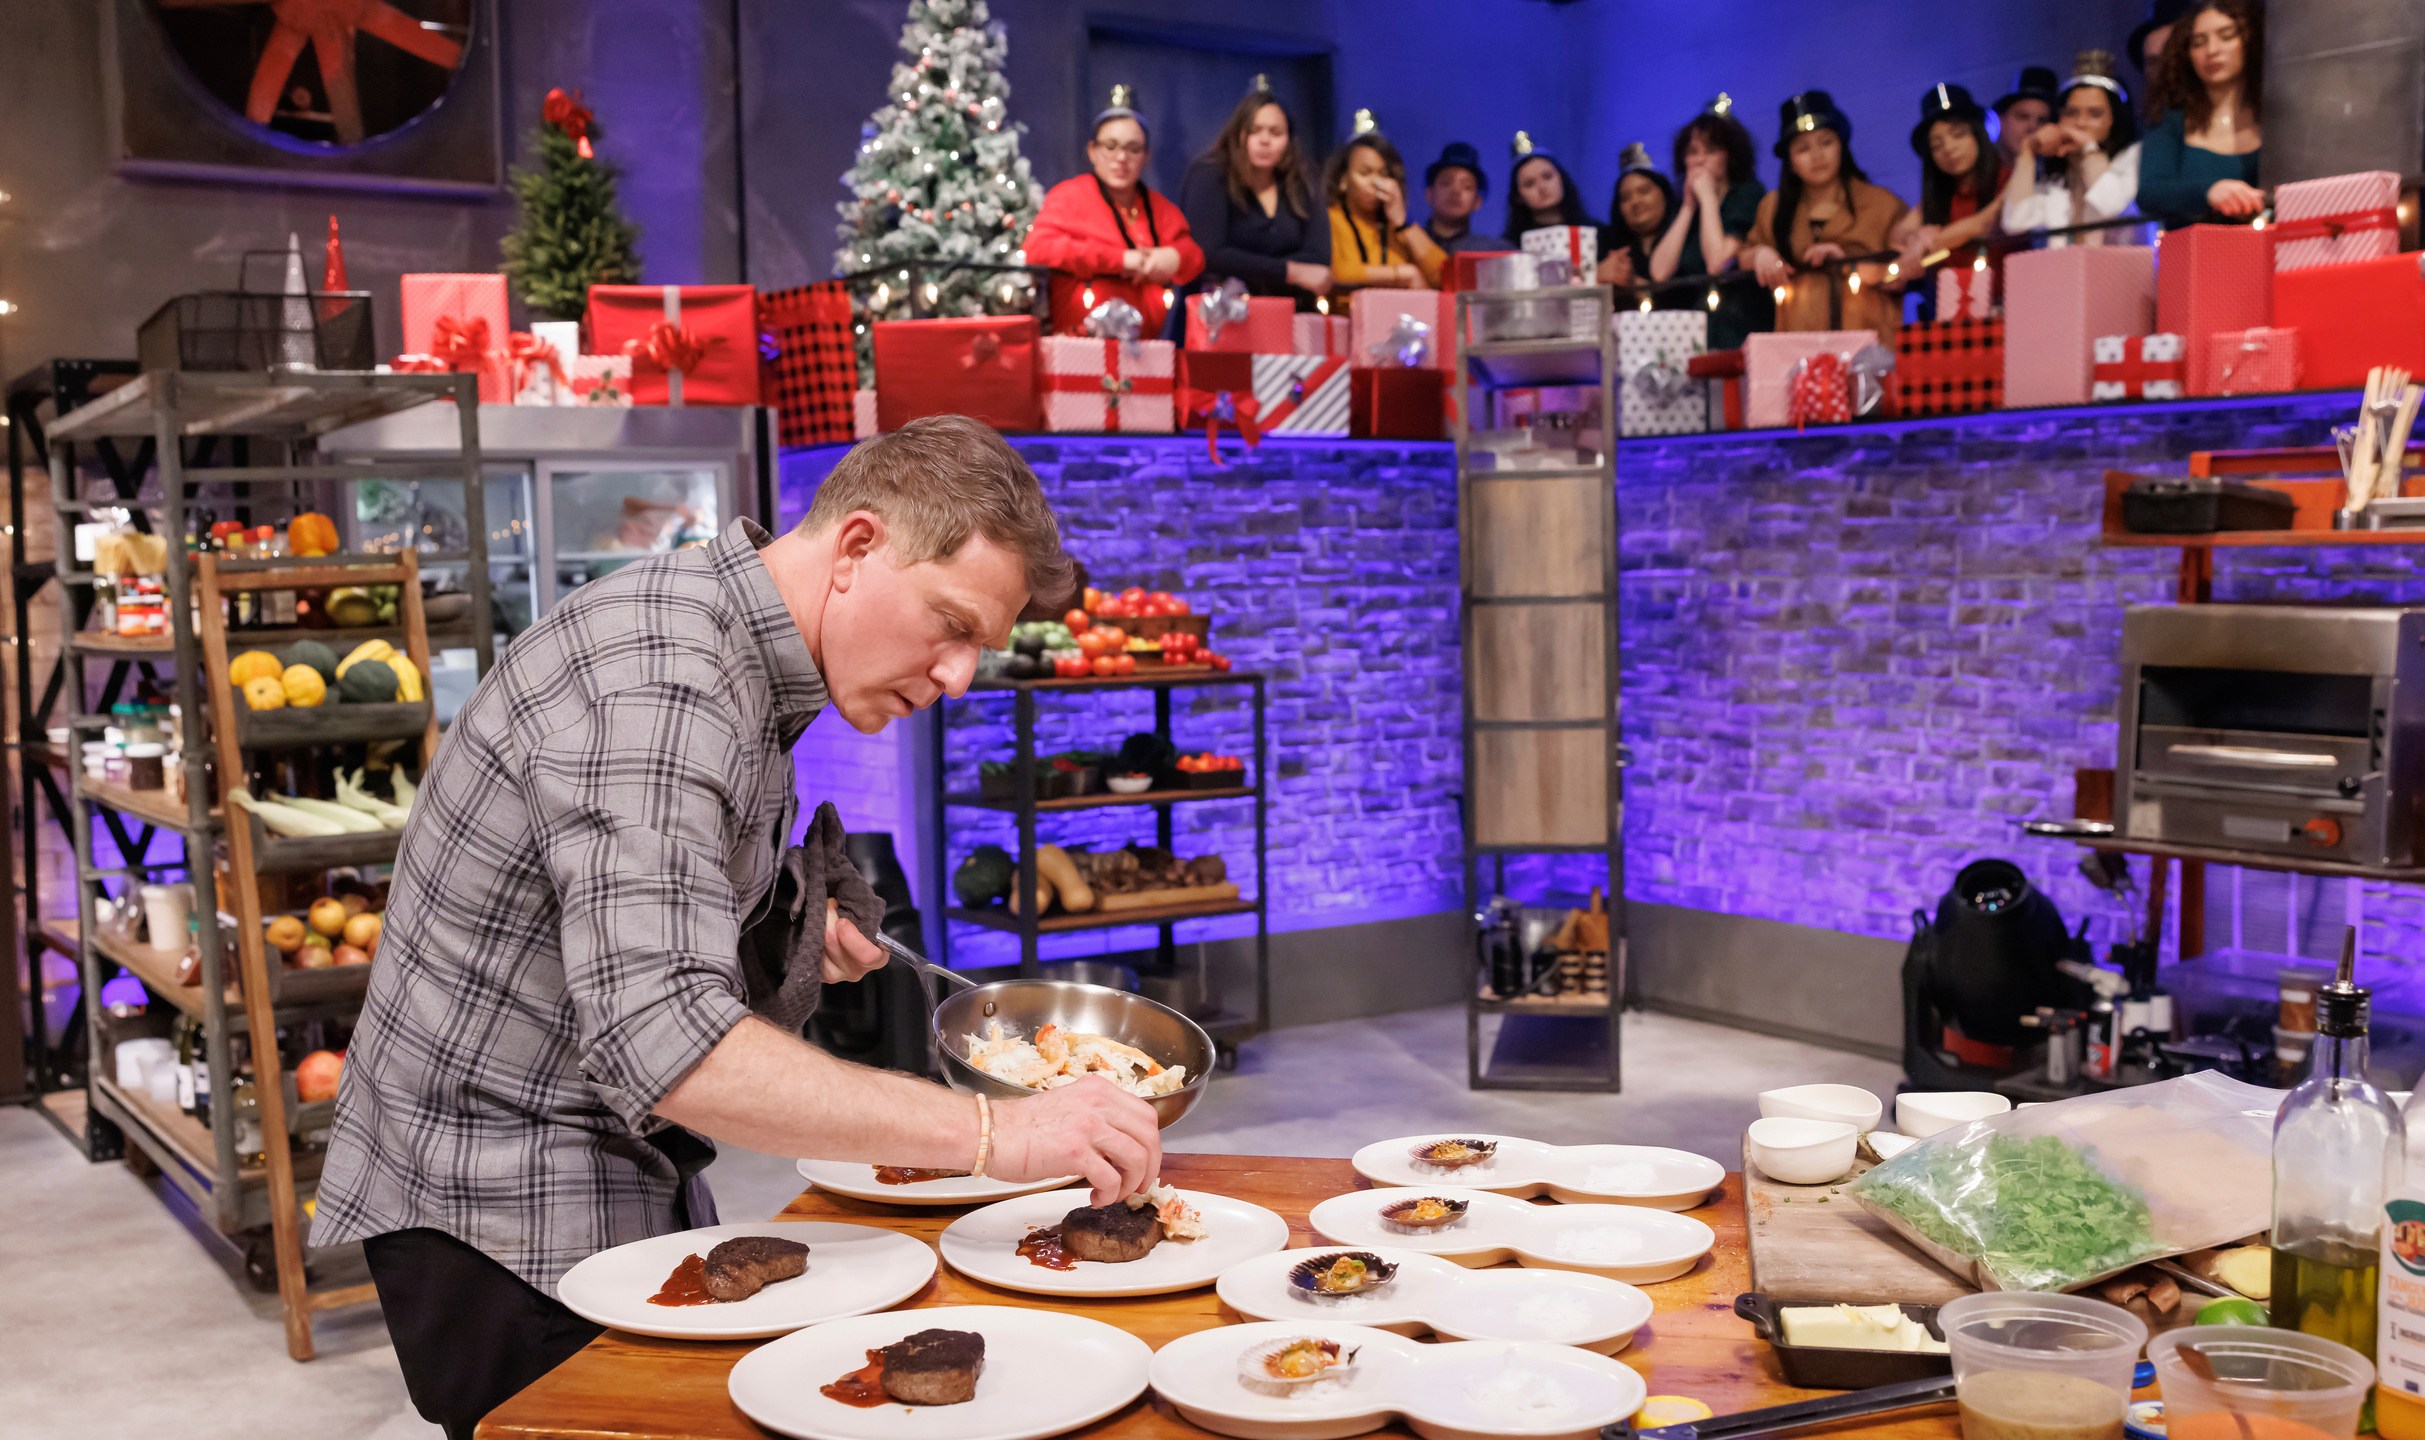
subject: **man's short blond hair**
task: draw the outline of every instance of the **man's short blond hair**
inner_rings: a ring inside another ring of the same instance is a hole
[[[891,531],[891,547],[904,565],[950,557],[975,534],[1020,555],[1032,600],[1058,605],[1073,589],[1074,567],[1061,546],[1057,524],[1034,473],[993,428],[965,416],[947,415],[919,419],[854,447],[824,480],[799,528],[814,534],[861,509],[882,517]]]

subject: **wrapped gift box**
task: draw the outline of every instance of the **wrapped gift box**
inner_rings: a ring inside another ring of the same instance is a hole
[[[575,355],[565,363],[574,404],[626,407],[631,405],[630,357],[622,355]]]
[[[635,404],[749,406],[759,403],[760,357],[756,290],[748,285],[676,286],[596,286],[589,288],[587,325],[595,353],[631,355],[633,397]]]
[[[1995,272],[1991,269],[1968,266],[1945,266],[1938,270],[1935,314],[1938,321],[1965,319],[1989,320],[1994,312]]]
[[[1447,293],[1478,289],[1477,267],[1481,262],[1520,252],[1506,251],[1463,251],[1450,254],[1442,274],[1441,287]]]
[[[1445,432],[1444,411],[1446,376],[1436,368],[1392,366],[1350,367],[1350,435],[1354,437],[1426,440],[1440,440]]]
[[[1565,259],[1573,266],[1573,284],[1592,284],[1598,259],[1597,230],[1588,226],[1549,226],[1528,231],[1520,239],[1521,251],[1546,259]]]
[[[527,335],[517,333],[508,339],[509,382],[513,390],[513,403],[520,405],[559,406],[577,404],[571,388],[568,361],[582,353],[578,321],[534,321]]]
[[[1897,414],[1906,417],[1968,413],[2001,407],[2005,342],[2003,320],[1982,318],[1940,319],[1934,322],[1905,324],[1898,333],[1894,377]]]
[[[1445,370],[1453,368],[1453,298],[1441,291],[1405,289],[1370,289],[1355,291],[1350,300],[1349,342],[1344,354],[1354,365],[1369,366],[1380,364],[1375,347],[1386,347],[1401,317],[1411,317],[1431,327],[1430,368]]]
[[[2195,225],[2167,232],[2161,238],[2155,330],[2183,335],[2188,347],[2188,389],[2192,395],[2213,394],[2212,378],[2205,371],[2209,337],[2220,332],[2262,328],[2272,324],[2273,234],[2250,226]],[[2116,326],[2099,333],[2143,333]]]
[[[1726,430],[1742,429],[1745,425],[1744,396],[1745,358],[1742,349],[1705,352],[1692,357],[1687,366],[1688,373],[1698,379],[1710,381],[1714,385],[1719,408],[1719,419]]]
[[[1622,436],[1705,433],[1711,426],[1712,383],[1692,376],[1689,362],[1707,350],[1708,313],[1700,310],[1624,310],[1616,315],[1620,404],[1619,429]]]
[[[1787,385],[1787,422],[1794,427],[1848,423],[1852,417],[1852,378],[1843,355],[1831,351],[1811,355],[1796,366]]]
[[[514,397],[505,360],[510,329],[506,278],[497,273],[407,273],[399,279],[404,354],[440,357],[451,369],[478,373],[482,403],[510,403]]]
[[[2285,183],[2278,187],[2274,195],[2273,261],[2276,272],[2345,264],[2397,254],[2400,234],[2398,212],[2402,182],[2396,172],[2373,171]]]
[[[2004,322],[2005,362],[2002,404],[2013,407],[2086,403],[2092,394],[2094,345],[2097,336],[2144,334],[2155,328],[2155,251],[2141,246],[2069,246],[2014,253],[2006,258],[2004,272]]]
[[[830,281],[764,294],[759,301],[760,324],[764,327],[762,393],[777,412],[780,444],[789,446],[831,443],[854,438],[854,401],[858,390],[858,365],[851,298],[844,282]]]
[[[2147,399],[2176,399],[2184,397],[2187,376],[2186,343],[2181,335],[2161,332],[2152,335],[2102,336],[2095,341],[2092,398],[2098,400]]]
[[[1788,425],[1789,388],[1793,373],[1808,357],[1821,354],[1847,356],[1878,341],[1874,332],[1868,330],[1757,333],[1747,337],[1743,350],[1745,377],[1744,423],[1751,428],[1778,428]]]
[[[1250,356],[1253,394],[1258,406],[1257,421],[1264,434],[1329,435],[1346,436],[1350,430],[1351,388],[1347,362],[1344,358],[1283,355]]]
[[[1292,353],[1311,356],[1336,356],[1351,359],[1352,324],[1349,316],[1302,311],[1293,317],[1295,341]]]
[[[1040,340],[1041,382],[1045,429],[1060,432],[1170,433],[1175,429],[1174,408],[1176,346],[1170,342],[1050,336]]]
[[[2311,387],[2360,389],[2373,366],[2398,366],[2425,377],[2425,254],[2411,252],[2361,262],[2281,272],[2276,281],[2273,323],[2298,333],[2304,383]]]
[[[2289,392],[2300,385],[2300,345],[2296,330],[2264,326],[2239,332],[2224,332],[2207,337],[2208,354],[2205,369],[2215,387],[2209,394],[2234,395]]]
[[[854,392],[852,410],[852,440],[857,441],[871,438],[879,433],[877,392],[872,388],[863,388]]]
[[[1251,450],[1259,441],[1263,429],[1255,386],[1258,357],[1230,352],[1182,350],[1178,357],[1179,384],[1175,407],[1177,423],[1184,429],[1204,428],[1207,450],[1214,463],[1223,463],[1217,442],[1224,426],[1235,427]],[[1301,359],[1310,364],[1331,363],[1326,357],[1275,357]]]
[[[940,414],[964,414],[1004,431],[1035,431],[1042,427],[1036,355],[1040,337],[1036,317],[1019,315],[875,322],[872,335],[880,431],[895,431],[913,419]]]
[[[1243,322],[1223,325],[1217,338],[1210,334],[1202,315],[1205,302],[1213,297],[1211,291],[1189,296],[1185,341],[1186,349],[1255,354],[1288,354],[1296,352],[1295,302],[1285,297],[1246,296],[1247,314]]]

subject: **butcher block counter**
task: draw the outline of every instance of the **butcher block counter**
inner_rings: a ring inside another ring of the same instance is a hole
[[[695,1343],[645,1338],[611,1330],[492,1414],[477,1430],[483,1440],[716,1440],[769,1435],[734,1408],[727,1394],[727,1373],[755,1343]],[[1819,1396],[1783,1384],[1768,1349],[1732,1311],[1734,1297],[1750,1285],[1743,1177],[1730,1174],[1717,1197],[1692,1214],[1715,1230],[1716,1246],[1695,1270],[1677,1279],[1644,1287],[1657,1306],[1654,1318],[1620,1357],[1644,1376],[1651,1394],[1697,1397],[1721,1414]],[[1346,1160],[1172,1154],[1165,1159],[1163,1177],[1179,1187],[1227,1195],[1268,1207],[1288,1221],[1291,1247],[1320,1244],[1307,1226],[1307,1212],[1322,1199],[1364,1185]],[[928,1285],[898,1309],[967,1304],[994,1304],[1065,1311],[1109,1322],[1158,1347],[1180,1336],[1240,1319],[1222,1307],[1211,1288],[1138,1299],[1056,1301],[971,1282],[944,1265]],[[779,1219],[851,1222],[895,1230],[931,1244],[962,1209],[894,1206],[851,1200],[811,1188],[786,1207]],[[1148,1393],[1110,1417],[1072,1432],[1083,1440],[1181,1440],[1204,1435]],[[1857,1434],[1907,1440],[1950,1440],[1960,1432],[1950,1403],[1814,1434]],[[1372,1433],[1398,1437],[1411,1433],[1394,1424]]]

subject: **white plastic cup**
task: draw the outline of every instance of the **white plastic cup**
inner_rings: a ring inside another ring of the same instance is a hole
[[[145,884],[140,889],[151,949],[181,955],[186,944],[187,930],[194,903],[194,892],[191,883]]]
[[[2077,1430],[2103,1424],[2109,1416],[2114,1436],[2120,1436],[2136,1362],[2149,1334],[2144,1323],[2121,1307],[2075,1295],[1996,1291],[1960,1297],[1939,1310],[1939,1325],[1951,1353],[1966,1440],[2001,1440],[2041,1425]]]
[[[2242,1422],[2232,1417],[2267,1417],[2296,1422],[2334,1440],[2355,1436],[2364,1401],[2374,1385],[2375,1369],[2366,1357],[2347,1346],[2307,1334],[2255,1326],[2191,1326],[2169,1331],[2149,1343],[2147,1351],[2161,1386],[2168,1432],[2195,1440],[2232,1440],[2242,1432]],[[2210,1365],[2217,1380],[2210,1382],[2197,1375],[2183,1359],[2184,1349],[2195,1349]]]

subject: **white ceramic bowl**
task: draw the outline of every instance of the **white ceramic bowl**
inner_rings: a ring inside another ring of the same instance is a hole
[[[1911,1137],[1894,1132],[1872,1131],[1862,1138],[1881,1162],[1890,1161],[1920,1142]]]
[[[1896,1098],[1896,1126],[1903,1133],[1916,1139],[1924,1139],[1941,1131],[2010,1111],[2013,1103],[2007,1097],[1989,1092],[1911,1092]]]
[[[1850,1124],[1863,1133],[1875,1129],[1883,1116],[1883,1104],[1874,1094],[1856,1086],[1841,1084],[1807,1084],[1766,1091],[1758,1095],[1759,1114],[1764,1118],[1793,1118]]]
[[[1124,795],[1142,793],[1152,788],[1153,776],[1141,774],[1116,774],[1107,777],[1106,783],[1111,792]]]
[[[1754,1121],[1748,1131],[1748,1149],[1752,1162],[1770,1178],[1786,1184],[1823,1185],[1841,1179],[1852,1167],[1860,1131],[1848,1123],[1793,1117],[1769,1117]]]

